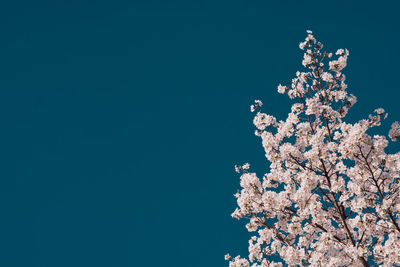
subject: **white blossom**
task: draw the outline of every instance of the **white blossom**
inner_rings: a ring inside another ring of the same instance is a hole
[[[284,94],[286,90],[286,87],[281,85],[278,86],[278,91],[280,94]]]
[[[397,121],[393,123],[389,132],[389,137],[390,137],[392,141],[398,141],[400,138],[400,126],[399,121],[398,123]]]
[[[307,39],[299,44],[300,49],[305,51],[302,63],[306,71],[298,71],[290,86],[278,85],[278,93],[285,94],[295,101],[286,119],[278,121],[275,117],[259,111],[263,103],[258,99],[251,107],[251,111],[256,113],[253,122],[256,128],[256,135],[261,138],[266,158],[270,163],[269,169],[261,179],[254,173],[250,171],[250,165],[235,166],[235,170],[240,174],[240,190],[234,195],[238,206],[232,214],[235,219],[249,219],[246,228],[254,234],[249,241],[249,252],[248,259],[226,255],[230,267],[303,266],[400,266],[400,152],[393,154],[388,153],[389,140],[383,135],[370,136],[368,132],[370,128],[379,126],[382,118],[387,118],[384,108],[378,108],[367,118],[354,123],[348,123],[344,121],[349,109],[358,101],[355,96],[347,92],[346,76],[341,72],[346,66],[349,53],[347,49],[339,49],[335,54],[337,59],[332,59],[333,53],[322,52],[323,45],[315,39],[311,31],[307,31]],[[400,122],[394,122],[388,136],[394,141],[400,140]],[[272,262],[277,255],[283,262]]]
[[[256,103],[250,106],[250,108],[251,112],[253,112],[257,110],[263,105],[262,101],[258,100],[253,101]]]
[[[258,112],[256,116],[254,118],[254,124],[259,130],[263,130],[267,127],[276,123],[276,119],[272,116],[268,115],[264,113]]]

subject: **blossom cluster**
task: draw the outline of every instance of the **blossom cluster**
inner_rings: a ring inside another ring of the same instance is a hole
[[[346,67],[349,54],[348,49],[339,49],[335,54],[324,52],[322,44],[316,40],[311,31],[307,31],[307,38],[298,46],[305,51],[302,63],[305,69],[302,73],[299,70],[289,86],[278,85],[278,93],[285,94],[294,101],[286,120],[278,121],[274,116],[261,112],[262,101],[257,100],[250,110],[256,113],[253,121],[256,128],[256,134],[261,138],[267,160],[270,162],[270,169],[261,179],[254,173],[249,171],[250,166],[246,164],[235,169],[241,173],[240,182],[241,189],[236,195],[238,207],[231,215],[235,218],[248,220],[246,228],[255,235],[249,240],[249,254],[248,258],[226,256],[230,267],[303,266],[400,266],[400,153],[391,154],[386,151],[390,141],[383,135],[370,136],[367,132],[370,128],[380,126],[382,120],[388,116],[382,107],[377,109],[369,117],[352,124],[343,121],[349,110],[358,101],[355,96],[347,92],[346,76],[341,71]],[[400,123],[394,122],[388,136],[393,141],[400,141]]]

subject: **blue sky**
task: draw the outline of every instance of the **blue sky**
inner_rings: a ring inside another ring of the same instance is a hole
[[[266,112],[283,119],[290,109],[290,100],[275,91],[279,83],[288,84],[301,65],[302,54],[297,44],[305,38],[307,28],[332,52],[339,48],[349,48],[350,56],[346,71],[350,92],[356,95],[359,101],[349,115],[351,121],[364,118],[377,107],[384,107],[389,113],[389,117],[382,127],[382,133],[387,132],[391,121],[400,120],[398,70],[400,39],[397,1],[149,1],[12,1],[0,4],[0,172],[0,266],[164,266],[179,267],[226,266],[223,257],[225,253],[246,255],[248,235],[243,223],[229,217],[235,206],[233,195],[239,187],[239,178],[234,172],[234,165],[249,161],[261,176],[268,166],[259,140],[254,134],[249,106],[255,98],[263,100]]]

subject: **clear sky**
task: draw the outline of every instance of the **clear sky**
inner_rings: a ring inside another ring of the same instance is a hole
[[[390,113],[382,133],[387,131],[391,121],[400,120],[399,101],[400,24],[398,17],[399,1],[238,1],[234,0],[130,1],[19,1],[3,1],[0,5],[0,265],[7,267],[17,266],[44,267],[96,266],[203,267],[226,266],[223,257],[225,253],[247,255],[248,234],[243,223],[229,217],[235,206],[233,195],[239,187],[239,178],[234,172],[234,164],[249,162],[261,176],[268,166],[259,140],[254,134],[249,106],[255,98],[265,102],[265,111],[283,119],[290,109],[288,98],[275,92],[278,83],[287,84],[300,68],[302,55],[297,44],[305,38],[307,28],[333,53],[339,48],[349,48],[350,56],[346,71],[350,92],[356,95],[359,101],[349,114],[352,120],[364,118],[377,107],[384,107]]]

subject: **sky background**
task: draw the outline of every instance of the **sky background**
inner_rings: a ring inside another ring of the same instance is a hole
[[[265,103],[264,111],[283,119],[291,108],[287,97],[276,92],[278,83],[288,84],[301,67],[302,54],[297,44],[305,38],[307,29],[312,30],[329,52],[348,47],[350,55],[346,72],[350,92],[356,95],[359,101],[350,112],[350,121],[364,118],[377,107],[384,107],[390,114],[382,129],[382,134],[386,134],[392,121],[400,120],[399,101],[400,24],[398,19],[399,1],[250,1],[223,0],[182,1],[3,1],[0,5],[0,266],[58,267],[81,266],[163,266],[180,267],[227,266],[223,254],[247,256],[248,235],[243,223],[229,216],[236,207],[233,195],[239,187],[239,178],[234,172],[234,165],[249,161],[261,177],[268,167],[260,141],[255,135],[249,106],[255,98]]]

